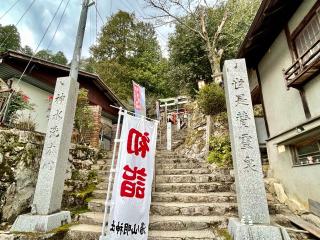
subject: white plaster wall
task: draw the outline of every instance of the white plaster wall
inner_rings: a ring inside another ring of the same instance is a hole
[[[312,199],[316,201],[320,202],[320,180],[319,176],[320,168],[320,164],[307,166],[293,167],[292,156],[290,151],[290,147],[286,145],[286,151],[282,153],[278,153],[277,144],[287,139],[298,135],[298,133],[294,130],[282,136],[267,142],[267,148],[271,171],[273,176],[274,177],[280,180],[284,187],[284,189],[289,198],[297,199],[300,202],[308,209],[308,199]],[[320,125],[320,120],[304,126],[306,132],[307,131],[315,128]]]
[[[256,72],[255,70],[251,68],[252,69],[248,69],[248,75],[250,90],[251,92],[257,85],[258,87],[258,81],[257,77]]]
[[[267,119],[268,119],[269,128],[271,137],[304,122],[306,120],[300,96],[299,92],[295,89],[291,88],[287,90],[282,70],[287,68],[291,65],[292,61],[284,31],[282,31],[276,39],[268,51],[259,63],[258,68],[260,73],[262,89]]]
[[[320,116],[320,75],[317,76],[317,77],[312,80],[304,86],[305,94],[308,104],[311,115],[311,117],[315,117]]]
[[[307,121],[304,112],[300,96],[298,91],[292,88],[287,91],[282,71],[283,69],[287,69],[292,64],[292,60],[284,31],[282,31],[272,45],[260,62],[258,66],[260,72],[262,89],[264,98],[264,102],[270,131],[270,137],[274,136]],[[268,142],[267,147],[271,171],[274,177],[280,180],[283,185],[285,190],[289,197],[297,200],[303,204],[308,209],[308,199],[312,199],[316,201],[320,202],[320,180],[319,175],[320,169],[320,165],[314,165],[297,167],[293,167],[293,158],[288,145],[283,153],[278,152],[277,144],[297,135],[297,131],[293,130],[292,131]],[[306,98],[309,106],[312,117],[320,116],[320,75],[304,86]],[[316,0],[304,0],[288,24],[291,32],[296,28],[312,7]],[[306,131],[316,127],[320,126],[320,121],[316,121],[304,126]]]
[[[30,84],[23,81],[20,81],[19,86],[17,84],[17,80],[13,80],[13,88],[21,91],[30,98],[30,100],[29,98],[30,103],[34,104],[34,109],[32,110],[25,110],[21,112],[21,117],[24,118],[28,118],[28,116],[31,116],[31,118],[36,124],[36,131],[40,132],[45,133],[47,128],[48,122],[48,117],[47,117],[49,113],[48,110],[49,104],[48,97],[53,94],[46,91],[42,90],[35,86]]]

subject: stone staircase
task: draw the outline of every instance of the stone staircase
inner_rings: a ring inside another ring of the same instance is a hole
[[[233,188],[234,179],[230,173],[230,169],[224,168],[215,168],[203,160],[190,159],[186,157],[177,155],[177,153],[165,150],[165,142],[163,141],[158,146],[158,150],[156,154],[156,173],[155,190],[152,194],[152,202],[150,212],[149,235],[148,239],[153,240],[165,240],[226,239],[220,237],[219,230],[227,228],[227,222],[229,217],[237,215],[236,197]],[[94,240],[98,239],[100,235],[103,218],[104,205],[107,191],[107,180],[109,173],[111,159],[105,159],[97,162],[96,169],[101,182],[93,193],[92,199],[88,204],[89,212],[80,214],[79,219],[79,224],[71,227],[66,239],[77,240]],[[269,198],[269,208],[273,221],[283,225],[287,225],[287,221],[283,215],[278,213],[283,212],[283,207]],[[173,147],[176,147],[183,143],[185,135],[184,131],[173,132]]]
[[[179,156],[172,152],[161,150],[156,153],[156,184],[155,191],[152,195],[152,202],[150,212],[149,239],[155,240],[174,239],[216,239],[212,230],[216,227],[222,228],[226,227],[228,217],[235,215],[236,211],[235,195],[231,190],[231,186],[233,179],[230,175],[228,169],[220,169],[212,170],[207,163]],[[84,239],[89,240],[98,238],[100,234],[103,217],[104,206],[106,195],[107,181],[102,181],[93,193],[93,198],[88,204],[89,212],[80,214],[79,221],[79,225],[72,226],[68,234],[71,239]],[[110,165],[100,165],[98,172],[99,177],[106,179]]]

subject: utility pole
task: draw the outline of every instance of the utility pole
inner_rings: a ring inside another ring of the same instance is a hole
[[[89,2],[92,0],[83,0],[82,10],[81,13],[80,18],[76,40],[73,56],[72,63],[71,61],[70,75],[68,75],[72,78],[70,79],[77,80],[78,76],[79,66],[81,58],[81,55],[83,42],[85,31],[87,18],[88,12],[89,7],[93,5],[95,1]]]
[[[61,205],[63,193],[65,176],[71,142],[79,85],[77,81],[82,48],[87,18],[88,12],[88,8],[95,3],[88,0],[83,0],[82,8],[80,18],[73,56],[69,76],[58,78],[56,82],[53,100],[41,160],[39,172],[32,206],[31,213],[18,216],[11,229],[12,232],[47,232],[59,227],[64,224],[71,222],[70,211],[61,211]]]

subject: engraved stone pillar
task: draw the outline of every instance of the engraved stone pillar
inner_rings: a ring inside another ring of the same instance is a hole
[[[239,239],[243,240],[248,239],[263,239],[274,240],[281,239],[282,234],[280,228],[269,226],[270,220],[264,183],[260,153],[255,124],[252,104],[246,66],[244,59],[237,59],[225,61],[224,68],[224,84],[226,95],[230,136],[232,151],[233,164],[235,172],[235,178],[239,217],[242,221],[241,222],[237,219],[230,219],[229,224],[229,230],[235,239]]]
[[[60,213],[64,185],[66,165],[68,158],[75,113],[79,83],[69,77],[57,78],[47,131],[40,166],[38,178],[34,197],[33,201],[31,214],[20,215],[16,220],[11,231],[26,232],[46,232],[58,227],[70,221],[70,213],[65,211]]]

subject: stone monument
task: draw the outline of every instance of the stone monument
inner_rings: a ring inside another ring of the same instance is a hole
[[[65,172],[69,152],[71,136],[73,127],[73,117],[75,113],[76,105],[76,100],[79,86],[78,82],[73,80],[69,76],[57,79],[49,121],[40,166],[39,172],[31,213],[19,216],[12,227],[11,231],[20,232],[46,232],[58,227],[71,221],[70,213],[66,211],[60,211],[63,192],[64,188]]]
[[[284,229],[270,225],[270,219],[264,183],[260,153],[255,124],[252,104],[246,66],[244,58],[243,59],[229,60],[225,61],[223,72],[228,114],[228,118],[234,170],[235,170],[235,178],[239,219],[233,218],[229,219],[228,230],[235,240],[273,240],[290,239],[288,235]]]
[[[71,65],[69,77],[58,78],[56,82],[53,100],[46,135],[35,192],[31,213],[18,216],[11,229],[12,232],[47,232],[71,221],[70,212],[66,211],[61,211],[61,205],[64,187],[64,183],[66,171],[66,166],[69,154],[69,150],[70,146],[77,100],[79,85],[77,81],[80,60],[87,17],[88,9],[94,2],[87,0],[83,0],[75,47]]]

